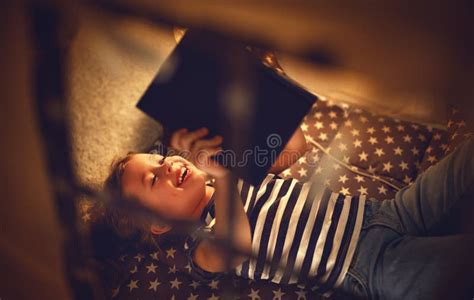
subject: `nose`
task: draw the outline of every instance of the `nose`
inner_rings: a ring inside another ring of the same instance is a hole
[[[173,162],[168,159],[164,158],[159,164],[158,167],[161,176],[162,175],[166,175],[171,173],[172,172]]]

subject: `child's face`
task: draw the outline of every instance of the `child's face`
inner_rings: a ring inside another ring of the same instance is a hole
[[[197,168],[191,163],[183,158],[178,156],[172,156],[168,157],[163,161],[163,156],[156,154],[135,154],[126,164],[122,178],[122,185],[124,196],[131,196],[139,201],[144,206],[158,213],[170,218],[189,220],[199,218],[201,212],[199,210],[205,195],[205,190],[206,174]]]

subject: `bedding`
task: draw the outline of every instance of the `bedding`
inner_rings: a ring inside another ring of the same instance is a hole
[[[341,107],[325,101],[318,101],[304,120],[301,127],[311,149],[291,167],[279,175],[284,178],[292,177],[302,181],[319,180],[325,183],[332,191],[353,195],[365,194],[370,198],[381,200],[392,198],[398,190],[412,182],[418,174],[437,162],[467,136],[465,124],[459,111],[453,108],[447,130],[437,129],[426,126],[377,115],[355,107]],[[140,248],[128,248],[109,255],[103,277],[107,295],[114,299],[219,299],[234,288],[240,299],[321,299],[316,293],[291,285],[285,286],[266,281],[249,281],[230,276],[204,284],[194,281],[189,275],[190,269],[183,250],[184,241],[178,239],[161,244],[160,249]],[[149,151],[159,151],[158,143]],[[82,212],[87,216],[87,208]]]

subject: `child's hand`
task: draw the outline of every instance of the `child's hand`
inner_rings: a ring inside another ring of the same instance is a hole
[[[209,173],[210,175],[215,176],[221,173],[216,167],[219,167],[225,170],[226,169],[221,167],[213,160],[210,157],[222,150],[220,146],[222,142],[222,136],[216,136],[210,139],[203,139],[208,133],[208,128],[201,128],[191,132],[184,128],[176,131],[171,135],[170,146],[181,152],[180,154],[201,169]]]
[[[194,164],[200,169],[204,171],[208,174],[217,179],[223,178],[227,175],[229,171],[212,158],[215,155],[219,153],[223,149],[217,148],[212,149],[208,148],[209,149],[202,149],[198,151]]]

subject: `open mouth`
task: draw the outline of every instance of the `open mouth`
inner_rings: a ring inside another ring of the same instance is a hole
[[[180,186],[186,181],[189,176],[191,172],[187,167],[183,166],[178,174],[178,178],[177,185]]]

